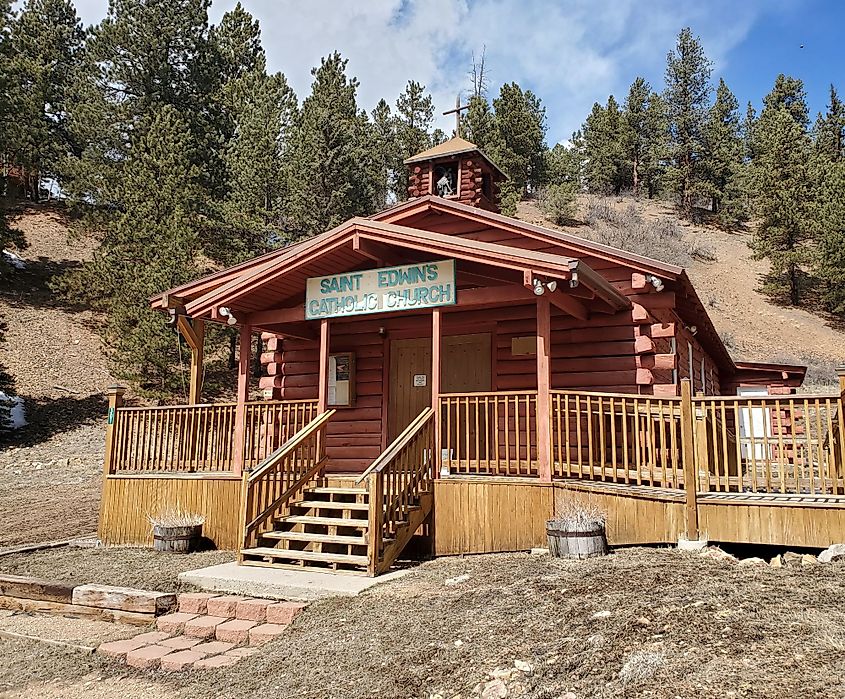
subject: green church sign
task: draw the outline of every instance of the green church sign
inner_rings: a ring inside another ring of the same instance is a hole
[[[308,279],[306,285],[305,315],[307,320],[399,311],[456,304],[455,265],[454,259],[402,266],[358,271]]]

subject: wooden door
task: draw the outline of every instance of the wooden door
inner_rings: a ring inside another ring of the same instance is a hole
[[[390,346],[390,381],[388,407],[388,441],[395,439],[424,408],[431,405],[431,338],[414,339],[392,340]],[[424,377],[424,385],[415,385],[415,376],[418,384],[423,382],[418,377]]]
[[[431,404],[431,338],[391,340],[390,355],[390,384],[388,406],[388,440],[392,441],[423,409]],[[443,337],[442,353],[442,392],[471,392],[491,390],[492,380],[491,337],[489,333]]]

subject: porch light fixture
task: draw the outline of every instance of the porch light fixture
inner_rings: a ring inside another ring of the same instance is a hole
[[[650,275],[647,279],[648,282],[651,283],[655,290],[659,292],[663,290],[665,286],[663,280],[658,277],[654,275]]]
[[[218,314],[223,317],[227,317],[227,324],[231,326],[236,324],[237,320],[230,308],[226,307],[220,307],[218,310]]]
[[[553,280],[545,283],[539,279],[535,278],[533,281],[533,291],[536,296],[542,296],[547,289],[551,292],[555,291],[557,287],[557,281]]]

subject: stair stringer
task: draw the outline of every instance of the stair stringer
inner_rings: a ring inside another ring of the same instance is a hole
[[[396,536],[384,549],[376,568],[375,575],[386,572],[408,544],[415,533],[430,515],[433,509],[433,492],[420,493],[419,500],[419,506],[410,511],[408,522],[401,527]]]

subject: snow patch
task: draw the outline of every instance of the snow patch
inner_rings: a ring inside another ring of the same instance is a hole
[[[4,249],[2,252],[4,260],[9,264],[17,269],[22,270],[26,268],[26,264],[24,260],[14,252]]]
[[[12,396],[0,390],[0,403],[8,405],[10,409],[10,429],[20,429],[28,424],[26,419],[24,402],[22,398],[18,396]]]

